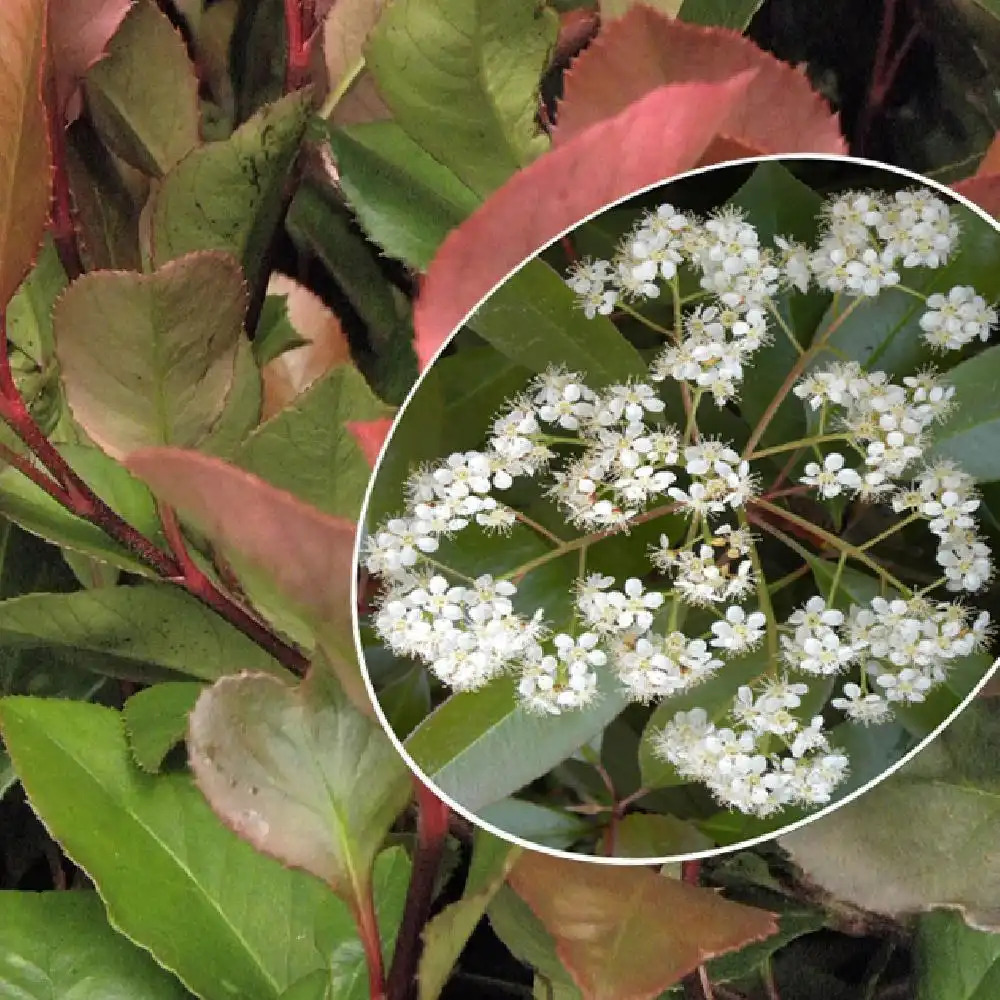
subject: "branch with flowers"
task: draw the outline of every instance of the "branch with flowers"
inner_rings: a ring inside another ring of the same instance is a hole
[[[931,364],[898,376],[842,353],[837,334],[885,295],[914,300],[924,350],[939,357],[988,339],[998,313],[973,286],[960,283],[929,293],[919,287],[928,273],[948,267],[964,238],[955,210],[932,190],[910,186],[891,192],[847,190],[823,201],[810,244],[777,234],[765,241],[749,214],[729,204],[704,217],[663,202],[638,214],[611,259],[574,259],[565,278],[586,318],[609,317],[661,345],[647,350],[647,376],[596,386],[585,372],[554,363],[529,380],[487,423],[484,444],[414,468],[405,482],[405,510],[373,527],[364,545],[364,566],[384,584],[371,623],[381,643],[397,656],[421,661],[444,690],[469,695],[513,674],[522,711],[555,719],[594,708],[609,682],[626,703],[657,704],[656,719],[681,697],[684,706],[647,731],[648,751],[686,782],[704,785],[721,808],[761,819],[797,816],[833,802],[853,766],[841,739],[845,725],[884,725],[946,684],[956,664],[989,646],[990,617],[966,601],[984,591],[994,573],[989,548],[978,532],[976,481],[953,460],[932,457],[935,429],[956,408],[955,390]],[[719,415],[741,415],[740,390],[775,337],[794,349],[781,383],[739,443],[715,432]],[[465,540],[474,535],[478,553],[502,547],[513,530],[533,532],[545,550],[498,573],[459,569]],[[918,524],[936,548],[934,581],[920,587],[880,555]],[[645,555],[645,568],[618,577],[591,557],[613,536]],[[534,573],[573,558],[568,594],[532,587],[530,600],[521,592]],[[830,297],[816,332],[796,329],[794,300],[811,292]],[[776,419],[792,396],[802,401],[807,433],[787,441],[775,436]],[[891,521],[860,538],[839,529],[847,505],[861,516],[880,509]],[[795,587],[799,600],[779,614],[786,587],[811,570],[822,592]],[[847,582],[861,573],[875,585],[873,597],[857,601]],[[732,677],[725,698],[701,706],[698,689],[717,691]],[[776,571],[790,555],[802,564],[786,576]],[[671,420],[670,386],[682,405]]]

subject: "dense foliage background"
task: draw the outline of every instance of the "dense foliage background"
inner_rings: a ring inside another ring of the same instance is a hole
[[[0,991],[9,996],[268,998],[452,996],[807,998],[985,1000],[998,992],[1000,870],[993,845],[1000,715],[985,697],[900,775],[836,814],[778,843],[670,871],[618,870],[521,852],[471,829],[410,778],[370,715],[353,650],[349,596],[354,528],[373,458],[417,371],[489,288],[525,257],[607,202],[699,164],[753,153],[816,152],[876,157],[952,183],[991,212],[1000,211],[997,5],[986,0],[796,3],[792,0],[539,2],[535,0],[160,0],[5,0],[0,7],[0,307],[8,349],[0,366],[2,562],[0,569]],[[614,791],[592,782],[595,805],[614,808]],[[982,368],[981,398],[996,395],[994,368]],[[996,511],[996,483],[983,482],[987,508]]]

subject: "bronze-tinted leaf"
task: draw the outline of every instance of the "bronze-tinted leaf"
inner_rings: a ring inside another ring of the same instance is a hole
[[[606,866],[525,852],[508,876],[511,886],[523,898],[556,941],[557,954],[587,1000],[651,1000],[711,957],[769,937],[779,929],[773,913],[727,900],[713,890],[694,887],[646,868]]]
[[[45,113],[41,97],[41,67],[45,18],[45,0],[4,0],[0,5],[0,310],[4,309],[32,264],[41,243],[49,212],[50,162]]]

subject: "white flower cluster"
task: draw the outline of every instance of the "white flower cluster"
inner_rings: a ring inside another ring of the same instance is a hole
[[[994,575],[990,548],[978,533],[974,513],[981,504],[972,478],[948,461],[940,461],[923,468],[909,489],[900,489],[892,498],[893,508],[898,514],[909,510],[928,520],[930,530],[938,539],[936,558],[946,578],[947,590],[975,592],[983,588]]]
[[[685,777],[705,783],[721,804],[763,817],[789,805],[825,804],[848,771],[848,757],[831,744],[820,714],[805,718],[799,710],[810,686],[783,676],[766,678],[755,686],[740,686],[730,714],[731,726],[716,725],[702,708],[678,713],[657,736],[656,751]],[[873,599],[869,607],[852,606],[847,616],[817,596],[791,615],[782,632],[783,658],[788,669],[819,677],[845,673],[855,662],[863,666],[863,686],[851,681],[843,686],[843,696],[830,701],[852,721],[867,725],[891,719],[893,703],[922,702],[928,689],[945,679],[951,661],[986,647],[990,617],[984,612],[970,624],[971,613],[959,604],[933,603],[922,598],[899,600]],[[733,624],[738,628],[751,624],[738,615]]]
[[[815,716],[804,727],[792,713],[799,704],[805,685],[780,680],[766,683],[757,691],[745,686],[739,688],[735,717],[745,721],[745,725],[717,726],[701,707],[678,713],[657,736],[656,751],[684,777],[704,783],[722,805],[764,818],[789,805],[818,805],[830,801],[833,791],[848,774],[848,756],[830,746],[828,736],[823,730],[823,716]],[[784,755],[766,753],[764,748],[774,739],[786,741],[790,751]]]
[[[702,290],[716,301],[692,309],[684,318],[684,335],[664,350],[652,368],[654,380],[671,377],[712,393],[719,406],[736,397],[744,366],[755,351],[769,340],[767,312],[774,309],[773,298],[784,287],[806,292],[812,286],[853,297],[873,297],[901,283],[901,271],[945,266],[958,242],[960,227],[947,203],[925,187],[890,193],[849,191],[826,201],[821,211],[822,225],[816,245],[811,248],[787,237],[775,236],[773,248],[761,245],[758,232],[738,209],[728,206],[705,220],[665,203],[644,214],[622,240],[612,261],[587,258],[572,265],[567,281],[588,317],[611,314],[620,304],[659,297],[663,281],[674,281],[680,268],[686,266],[699,276]],[[970,286],[960,285],[926,296],[926,307],[919,321],[926,342],[936,351],[960,348],[976,339],[987,340],[998,319],[997,310]]]
[[[475,690],[505,672],[519,675],[518,694],[529,708],[556,714],[588,704],[597,694],[598,668],[608,666],[632,699],[644,702],[678,692],[704,679],[722,665],[713,648],[734,656],[757,643],[764,616],[733,605],[713,628],[713,641],[654,630],[654,615],[664,601],[664,593],[646,590],[638,578],[627,579],[619,590],[613,577],[591,574],[578,581],[574,629],[553,633],[538,610],[528,619],[514,611],[515,584],[483,575],[473,585],[452,583],[434,558],[442,542],[474,524],[486,531],[505,531],[516,521],[517,513],[491,495],[509,488],[518,476],[534,476],[555,462],[558,447],[576,449],[553,474],[549,493],[571,523],[588,530],[617,530],[626,526],[654,500],[672,500],[675,508],[702,519],[742,507],[754,494],[755,482],[747,463],[725,442],[707,439],[683,447],[678,431],[660,420],[664,405],[651,386],[638,382],[612,386],[600,393],[588,388],[580,374],[552,368],[540,376],[495,419],[484,450],[455,453],[437,465],[418,469],[406,482],[407,512],[377,528],[365,545],[365,568],[388,583],[373,622],[380,637],[395,653],[423,658],[437,677],[457,691]],[[666,535],[651,557],[652,566],[674,573],[677,595],[701,606],[742,599],[753,589],[749,533],[722,523],[697,557],[686,547],[671,550]]]
[[[826,203],[819,243],[813,250],[778,236],[769,248],[739,210],[725,209],[702,221],[667,204],[643,215],[610,261],[581,260],[567,280],[589,318],[659,295],[664,281],[679,295],[678,270],[687,266],[701,284],[679,330],[650,365],[649,376],[595,390],[581,373],[554,366],[538,376],[492,420],[483,446],[414,470],[406,484],[406,511],[378,526],[365,541],[364,565],[385,583],[372,621],[379,637],[395,653],[422,659],[439,680],[456,691],[474,691],[504,674],[516,677],[518,697],[528,710],[556,715],[594,703],[602,676],[611,676],[630,699],[644,704],[686,691],[762,645],[776,652],[755,683],[739,687],[723,721],[700,709],[678,713],[656,738],[656,751],[685,777],[706,783],[721,804],[763,817],[789,805],[825,804],[846,775],[850,761],[832,741],[809,688],[850,676],[830,705],[856,724],[884,723],[897,705],[918,702],[945,679],[954,661],[987,645],[989,616],[923,596],[878,598],[843,612],[816,595],[784,621],[768,620],[763,593],[759,609],[742,605],[767,583],[758,578],[756,544],[744,511],[761,489],[749,462],[729,442],[702,435],[693,418],[705,393],[721,406],[734,400],[752,354],[769,340],[769,317],[784,323],[773,299],[783,289],[812,287],[869,297],[899,282],[899,270],[946,263],[959,233],[946,204],[924,190],[887,195],[852,192]],[[890,503],[901,517],[926,520],[938,541],[938,560],[949,591],[979,591],[993,575],[990,554],[974,523],[979,502],[971,478],[946,461],[921,465],[932,425],[948,412],[955,393],[931,370],[894,382],[849,361],[812,370],[793,390],[814,412],[823,441],[841,437],[858,456],[853,469],[839,450],[808,463],[800,480],[828,500],[843,494]],[[519,478],[546,476],[542,489],[568,523],[597,539],[668,511],[688,519],[680,537],[664,535],[648,550],[649,566],[670,579],[665,590],[650,589],[641,574],[623,580],[586,570],[584,546],[569,618],[547,621],[547,609],[526,607],[514,581],[520,574],[466,576],[449,567],[449,542],[464,530],[504,534],[520,520],[561,546],[554,535],[500,498]],[[955,348],[987,335],[997,315],[973,289],[959,286],[928,299],[921,326],[934,349]],[[656,383],[671,378],[693,391],[684,433],[667,421]],[[702,635],[687,635],[679,626],[683,604],[713,612]]]
[[[910,486],[902,487],[897,483],[925,453],[928,428],[950,410],[954,391],[930,371],[904,378],[902,386],[890,383],[884,372],[865,373],[857,363],[839,363],[811,373],[792,390],[812,408],[833,409],[839,427],[865,462],[861,471],[847,467],[840,451],[827,454],[821,466],[818,462],[807,463],[800,482],[815,487],[823,498],[831,498],[847,490],[865,499],[888,499],[896,513],[912,512],[928,520],[930,529],[938,538],[937,560],[946,575],[948,590],[976,592],[986,585],[994,574],[989,547],[976,530],[974,514],[980,503],[971,478],[950,462],[938,462],[922,469]]]

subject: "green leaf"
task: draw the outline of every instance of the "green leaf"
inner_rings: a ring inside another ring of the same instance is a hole
[[[918,919],[915,943],[916,1000],[991,1000],[1000,993],[1000,934],[986,932],[969,927],[960,914],[942,910],[923,915]]]
[[[487,913],[493,931],[515,958],[525,965],[530,967],[556,987],[567,989],[566,1000],[577,1000],[581,995],[574,985],[573,980],[556,954],[554,939],[545,926],[528,905],[509,885],[504,885],[489,904]]]
[[[617,681],[605,673],[599,683],[600,697],[591,707],[554,717],[542,717],[526,710],[516,697],[516,680],[499,679],[477,692],[452,695],[418,726],[405,741],[406,750],[426,777],[443,793],[473,812],[507,797],[547,772],[604,729],[628,702],[618,691]]]
[[[153,195],[149,206],[152,244],[152,262],[156,267],[196,250],[218,250],[228,252],[241,261],[250,288],[257,288],[264,272],[266,255],[283,212],[285,188],[306,127],[308,111],[307,96],[298,91],[264,108],[226,140],[205,144],[191,153],[169,173]]]
[[[747,28],[753,17],[763,4],[764,0],[684,0],[678,15],[679,19],[691,23],[723,27],[742,32]]]
[[[676,17],[684,0],[599,0],[598,7],[602,25],[618,19],[625,15],[630,9],[639,3],[671,18]]]
[[[449,451],[467,450],[482,445],[486,439],[492,417],[503,408],[505,402],[525,389],[533,374],[527,367],[499,352],[492,346],[467,348],[438,361],[435,366],[435,373],[445,401],[444,414],[446,437],[441,446]]]
[[[287,294],[274,295],[268,294],[264,301],[253,342],[253,351],[256,362],[261,367],[286,352],[306,344],[293,325],[288,315]]]
[[[18,779],[7,751],[0,746],[0,802],[8,791],[16,784]]]
[[[423,665],[414,665],[403,674],[379,689],[378,694],[379,705],[390,727],[399,738],[405,738],[431,710],[431,700],[429,674]]]
[[[289,986],[281,995],[280,1000],[370,1000],[367,963],[363,947],[357,937],[339,942],[333,953],[329,969],[316,970]],[[411,862],[403,847],[390,847],[380,853],[375,862],[373,885],[377,923],[380,931],[384,967],[388,969],[404,909],[407,890],[411,875]]]
[[[876,368],[898,377],[910,374],[918,367],[934,359],[934,354],[924,342],[919,320],[925,309],[923,301],[903,291],[888,289],[875,299],[862,302],[831,336],[830,345],[870,369]],[[1000,234],[976,214],[958,203],[950,206],[952,217],[963,227],[959,248],[946,266],[935,270],[919,269],[903,272],[902,279],[907,286],[925,295],[947,291],[955,285],[970,284],[989,301],[1000,296]],[[828,314],[823,326],[829,323],[832,313]]]
[[[547,148],[548,140],[540,134],[536,121],[539,82],[556,39],[559,18],[545,7],[514,0],[400,0],[389,6],[370,37],[364,57],[396,122],[429,154],[450,169],[477,194],[486,195]]]
[[[228,58],[234,93],[236,121],[243,122],[267,102],[276,101],[283,93],[287,61],[288,42],[282,0],[239,0],[237,13],[230,39]]]
[[[387,417],[392,412],[373,395],[366,381],[353,365],[343,363],[315,382],[296,400],[250,434],[233,456],[235,463],[276,486],[292,493],[326,513],[353,518],[358,516],[371,473],[371,469],[355,438],[346,427],[346,423]]]
[[[411,795],[411,776],[379,726],[348,703],[321,671],[314,671],[303,685],[296,690],[269,676],[246,674],[224,679],[202,693],[190,718],[189,741],[192,768],[198,785],[223,821],[258,849],[293,867],[302,868],[326,881],[335,892],[359,907],[363,905],[373,860],[389,828]]]
[[[536,845],[564,849],[569,848],[574,842],[592,833],[593,827],[585,818],[559,809],[515,798],[506,798],[480,809],[477,813],[479,819],[511,835]]]
[[[28,531],[58,544],[86,554],[132,572],[146,574],[149,570],[96,526],[77,517],[16,470],[9,467],[0,470],[0,512]],[[148,538],[162,544],[161,531],[155,503],[148,489],[122,466],[99,449],[80,445],[58,445],[61,455],[91,488],[130,524]]]
[[[106,668],[120,675],[152,666],[211,681],[239,670],[258,670],[286,677],[284,670],[263,649],[183,590],[167,584],[145,584],[82,591],[66,594],[30,594],[0,602],[0,645],[8,648],[43,647],[70,652],[84,650],[100,654]]]
[[[966,360],[947,373],[947,382],[955,388],[954,407],[949,416],[934,431],[928,460],[950,459],[959,464],[961,468],[981,482],[1000,480],[1000,454],[995,446],[1000,428],[1000,347],[992,347]]]
[[[330,635],[353,652],[352,611],[349,597],[356,527],[350,520],[329,516],[253,475],[220,460],[194,452],[170,448],[151,448],[130,454],[127,465],[152,486],[158,495],[192,523],[221,551],[260,610],[274,600],[284,609],[305,617],[325,637]],[[358,703],[371,707],[368,696],[359,682]],[[352,674],[357,675],[357,665],[351,662]]]
[[[103,707],[48,699],[10,698],[0,700],[0,721],[7,746],[34,809],[68,854],[94,881],[115,927],[150,951],[161,965],[172,971],[199,997],[276,999],[289,984],[335,960],[340,949],[357,947],[353,921],[347,907],[319,881],[265,857],[222,826],[186,774],[150,776],[141,772],[131,760],[119,713]]]
[[[119,456],[144,445],[169,444],[192,446],[205,438],[219,418],[233,383],[236,356],[242,335],[246,295],[237,261],[222,253],[198,253],[165,265],[152,275],[123,272],[95,272],[81,277],[59,298],[54,315],[56,346],[68,401],[78,423],[108,452]]]
[[[543,261],[535,259],[530,261],[501,284],[468,320],[468,325],[502,354],[533,372],[543,372],[548,365],[562,365],[585,374],[588,384],[596,388],[648,373],[646,363],[608,318],[587,319],[577,305],[575,297],[558,273]]]
[[[111,39],[107,57],[97,62],[87,73],[85,86],[89,116],[106,144],[126,162],[149,175],[162,177],[199,143],[198,81],[183,40],[164,13],[150,0],[142,0],[134,5]]]
[[[261,372],[255,359],[253,347],[245,337],[241,337],[237,346],[232,386],[226,398],[221,414],[209,433],[199,444],[199,450],[211,455],[230,459],[248,435],[259,423],[262,409],[263,389]]]
[[[337,162],[340,182],[348,201],[367,235],[387,253],[414,268],[425,269],[447,233],[473,212],[482,199],[448,168],[429,154],[394,121],[380,121],[331,130],[330,143]]]
[[[85,1000],[182,1000],[189,995],[178,980],[109,925],[100,899],[94,892],[6,892],[0,892],[0,994],[13,1000],[47,1000],[57,997]]]
[[[778,914],[779,926],[777,933],[760,942],[752,944],[723,956],[709,961],[707,967],[710,980],[714,983],[738,980],[753,974],[764,962],[792,940],[823,928],[825,923],[825,914],[819,910],[804,910],[783,910]]]
[[[387,279],[372,247],[358,231],[348,210],[314,185],[305,182],[296,192],[286,218],[287,230],[301,253],[317,256],[366,325],[370,352],[359,359],[365,373],[381,397],[392,403],[403,402],[417,376],[409,302]]]
[[[188,716],[203,688],[201,684],[193,682],[165,682],[148,687],[127,699],[122,712],[123,723],[130,748],[136,763],[147,773],[158,773],[168,753],[184,739],[187,728]]]
[[[522,850],[477,828],[469,872],[461,900],[449,905],[428,922],[423,932],[424,949],[421,955],[417,977],[419,985],[419,1000],[435,1000],[439,996],[473,932],[485,913],[490,902],[503,885],[509,872]]]
[[[996,823],[1000,822],[1000,785],[993,762],[1000,751],[1000,707],[991,699],[977,699],[933,741],[902,769],[835,812],[784,837],[779,841],[809,878],[838,897],[873,911],[895,915],[944,906],[960,908],[971,922],[985,929],[1000,927],[1000,868],[994,848]]]
[[[87,271],[103,269],[141,270],[142,264],[139,236],[140,213],[149,193],[149,179],[123,162],[104,145],[88,118],[79,118],[67,131],[66,167],[74,205],[80,255]]]
[[[632,813],[623,818],[617,826],[616,831],[614,857],[653,858],[680,855],[712,848],[716,843],[701,833],[692,823],[667,815]]]
[[[8,339],[34,361],[39,368],[44,369],[52,362],[54,347],[52,321],[52,310],[55,302],[67,285],[67,277],[53,242],[48,237],[35,265],[8,305],[6,314]]]

